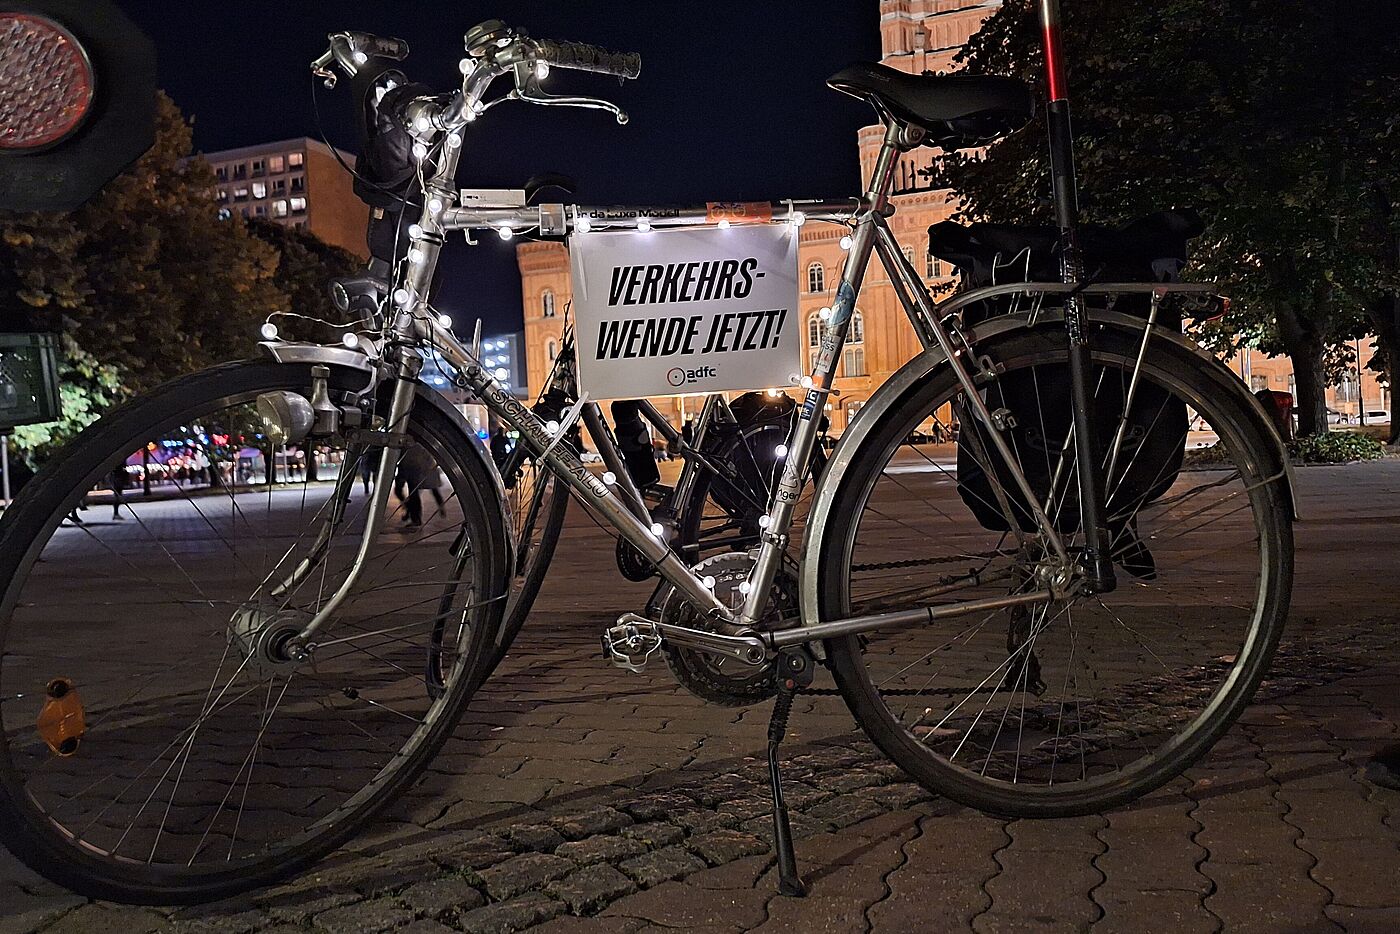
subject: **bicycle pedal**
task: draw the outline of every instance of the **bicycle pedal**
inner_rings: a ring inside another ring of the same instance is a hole
[[[622,621],[605,631],[602,637],[604,657],[616,666],[637,673],[644,672],[651,655],[661,647],[662,640],[653,623],[630,614]]]

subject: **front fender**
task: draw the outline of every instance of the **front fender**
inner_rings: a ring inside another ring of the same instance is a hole
[[[819,620],[818,571],[834,500],[842,477],[883,413],[948,361],[941,349],[934,347],[907,362],[876,390],[841,436],[820,479],[807,524],[802,553],[799,590],[802,623],[809,626]],[[1270,444],[1271,473],[1284,472],[1290,510],[1297,519],[1292,467],[1282,440],[1259,402],[1233,372],[1191,340],[1177,331],[1154,327],[1154,343],[1165,342],[1174,352],[1191,356],[1198,365],[1211,369],[1224,390],[1236,392],[1256,421],[1262,435]],[[969,331],[969,341],[977,353],[994,353],[999,339],[1032,327],[1029,314],[993,317]],[[1139,317],[1103,310],[1088,310],[1089,323],[1103,328],[1140,335],[1145,321]],[[1062,312],[1046,310],[1035,316],[1034,327],[1063,334]]]

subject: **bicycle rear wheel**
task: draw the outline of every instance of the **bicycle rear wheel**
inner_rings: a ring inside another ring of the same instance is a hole
[[[1226,369],[1164,337],[1151,341],[1140,370],[1135,369],[1143,332],[1095,328],[1092,385],[1101,415],[1118,405],[1118,417],[1100,424],[1105,463],[1115,462],[1106,490],[1119,586],[1113,594],[1036,602],[833,641],[826,645],[838,685],[857,720],[881,749],[930,790],[989,812],[1022,816],[1066,816],[1117,806],[1166,782],[1201,755],[1242,710],[1265,671],[1285,621],[1292,574],[1291,512],[1282,462],[1257,407]],[[946,365],[906,390],[833,463],[833,493],[821,544],[818,583],[822,620],[1040,591],[1052,556],[1039,536],[1024,530],[1026,515],[989,445],[978,446],[964,423],[962,452],[908,440],[928,436],[931,421],[946,431],[962,391]],[[991,411],[1004,410],[1012,451],[1064,533],[1072,556],[1083,546],[1073,494],[1076,467],[1062,388],[1066,359],[1062,329],[1055,324],[978,345],[1004,370],[982,392]],[[1132,410],[1121,408],[1138,373]],[[1117,459],[1110,449],[1123,426]]]
[[[130,902],[173,903],[214,899],[268,883],[309,863],[340,843],[413,781],[451,732],[479,680],[483,655],[500,619],[508,574],[503,520],[493,478],[457,422],[422,393],[404,430],[409,443],[388,516],[353,591],[320,633],[309,662],[285,662],[276,645],[303,625],[340,585],[360,544],[367,502],[354,448],[332,439],[322,447],[314,476],[304,457],[269,447],[255,414],[256,396],[274,389],[310,393],[310,366],[249,362],[220,367],[174,381],[97,421],[27,487],[0,524],[0,841],[34,869],[84,894]],[[155,480],[149,497],[129,486],[124,502],[113,503],[101,486],[114,468],[136,470],[145,459]],[[345,402],[367,382],[364,372],[331,368],[331,396]],[[113,506],[119,520],[75,512],[86,497]],[[291,587],[278,588],[304,560],[312,563]],[[435,664],[443,682],[433,691],[427,671]]]

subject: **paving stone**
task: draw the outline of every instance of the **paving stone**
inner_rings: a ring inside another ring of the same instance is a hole
[[[149,934],[158,930],[165,920],[158,914],[148,909],[102,903],[88,903],[68,912],[43,930],[57,934],[106,934],[116,930],[123,934]]]
[[[517,899],[476,909],[458,916],[458,926],[467,934],[510,934],[553,919],[565,911],[564,903],[541,894],[533,894]]]
[[[694,809],[695,803],[693,799],[678,793],[667,793],[665,794],[655,794],[622,803],[618,806],[638,821],[647,821],[666,820],[673,814],[680,811]]]
[[[1220,928],[1220,921],[1204,907],[1198,894],[1194,892],[1169,889],[1141,889],[1120,894],[1100,888],[1093,892],[1094,901],[1103,909],[1103,915],[1093,926],[1094,934],[1138,934],[1151,930],[1169,931],[1173,934],[1215,934]]]
[[[457,875],[450,875],[417,883],[399,894],[398,898],[418,913],[435,917],[448,910],[465,911],[479,907],[486,902],[481,892],[466,879]]]
[[[395,934],[452,934],[453,929],[437,921],[430,919],[420,919],[402,928],[396,929]]]
[[[1095,864],[1106,878],[1102,889],[1115,896],[1124,891],[1169,889],[1197,893],[1202,897],[1211,890],[1211,882],[1197,870],[1197,866],[1209,855],[1205,849],[1193,843],[1187,834],[1152,830],[1125,832],[1111,827],[1100,833],[1108,849],[1096,858]]]
[[[687,846],[711,865],[720,865],[742,857],[766,853],[769,848],[768,842],[756,836],[733,830],[719,830],[691,837],[687,842]]]
[[[496,901],[510,898],[562,877],[575,868],[575,864],[564,858],[548,854],[531,853],[514,857],[482,871],[480,876],[488,894]]]
[[[1019,921],[1049,919],[1066,929],[1086,928],[1098,915],[1100,910],[1092,901],[1089,894],[1104,878],[1090,863],[1087,854],[1020,849],[1014,844],[996,853],[995,859],[1003,871],[986,882],[986,890],[992,901],[988,911],[974,919],[973,928],[979,932],[1014,930]]]
[[[413,912],[400,906],[396,898],[386,897],[335,908],[317,915],[312,919],[315,928],[334,934],[377,934],[403,925],[413,919]]]
[[[1320,839],[1305,835],[1298,842],[1298,846],[1314,856],[1317,864],[1309,871],[1312,879],[1329,889],[1337,903],[1364,908],[1393,908],[1400,904],[1400,878],[1392,872],[1377,871],[1379,867],[1393,865],[1400,860],[1400,845],[1395,836],[1381,841],[1348,839],[1342,840]]]
[[[633,818],[611,807],[601,806],[578,813],[556,818],[550,822],[563,836],[570,840],[577,840],[593,835],[620,831],[624,827],[633,823]]]
[[[933,800],[934,796],[921,786],[914,783],[902,782],[879,787],[871,788],[862,795],[884,808],[891,809],[905,809],[922,802]]]
[[[585,865],[602,862],[614,863],[621,860],[637,856],[647,851],[647,845],[641,841],[621,836],[597,835],[583,840],[561,844],[555,851],[556,855],[570,859],[577,863]]]
[[[500,863],[515,855],[515,851],[501,838],[491,837],[474,840],[460,845],[435,857],[438,864],[451,871],[468,872],[475,872]]]
[[[613,903],[601,912],[604,917],[640,918],[670,928],[678,928],[688,932],[706,925],[718,926],[729,925],[748,930],[762,923],[766,915],[766,905],[773,893],[754,890],[692,890],[679,882],[667,882],[645,891],[627,896]]]
[[[648,888],[682,876],[705,867],[705,862],[682,847],[673,845],[665,847],[620,863],[620,868],[643,888]]]
[[[794,931],[801,931],[805,934],[844,934],[865,929],[865,905],[853,898],[820,894],[814,891],[802,898],[777,897],[768,904],[768,917],[765,923],[753,929],[757,934],[783,934]]]
[[[1005,827],[1012,840],[1014,848],[1020,852],[1068,853],[1092,855],[1102,851],[1103,845],[1096,835],[1106,826],[1106,819],[1097,815],[1084,817],[1042,820],[1027,819],[1014,820]]]
[[[1327,906],[1324,910],[1328,918],[1339,925],[1350,934],[1393,934],[1400,929],[1400,905],[1376,909],[1355,907],[1335,904]]]
[[[640,841],[649,847],[659,847],[669,845],[684,839],[686,834],[683,828],[671,824],[652,821],[633,825],[625,828],[621,832],[623,836]]]
[[[550,892],[565,903],[573,914],[586,914],[622,896],[638,890],[637,884],[610,865],[596,864],[580,869],[550,886]]]
[[[173,934],[246,934],[268,927],[271,919],[267,912],[260,910],[239,911],[235,909],[205,906],[196,909],[184,911],[172,918],[167,930]]]
[[[538,852],[552,852],[566,840],[556,829],[544,824],[515,825],[506,830],[505,837],[511,844],[522,850]]]
[[[347,904],[363,900],[363,896],[349,889],[333,889],[312,888],[303,891],[283,890],[273,894],[261,903],[275,921],[300,924],[317,914]]]
[[[702,889],[740,889],[751,890],[760,884],[760,879],[774,863],[774,858],[766,854],[741,858],[720,866],[701,869],[685,877],[686,887]]]
[[[885,809],[873,799],[861,795],[847,794],[834,797],[804,811],[804,816],[810,819],[824,822],[838,828],[846,827],[883,813]]]
[[[1323,915],[1322,909],[1331,900],[1328,892],[1309,878],[1304,870],[1289,867],[1283,871],[1276,865],[1227,864],[1207,860],[1201,870],[1215,882],[1217,888],[1205,901],[1205,907],[1222,920],[1226,932],[1259,932],[1337,930]]]
[[[649,926],[648,922],[638,919],[614,917],[606,918],[563,915],[530,930],[530,934],[634,934]]]
[[[973,918],[985,911],[992,902],[983,887],[985,877],[979,872],[929,872],[933,867],[916,866],[906,863],[905,867],[892,873],[887,880],[891,894],[870,907],[869,915],[873,931],[904,932],[929,931],[963,931],[969,929]]]

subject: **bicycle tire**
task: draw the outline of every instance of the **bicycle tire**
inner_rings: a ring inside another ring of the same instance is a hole
[[[453,731],[483,676],[479,665],[501,612],[501,600],[487,596],[476,607],[464,660],[432,716],[376,775],[372,793],[369,784],[345,801],[322,828],[287,831],[288,846],[262,856],[224,864],[224,868],[186,870],[99,854],[60,827],[32,798],[12,754],[10,733],[0,745],[0,842],[35,871],[75,891],[93,897],[138,904],[183,904],[223,898],[271,883],[304,868],[347,840],[415,781]],[[8,646],[17,635],[12,625],[18,595],[40,552],[76,501],[125,454],[125,444],[178,423],[185,413],[279,389],[310,393],[311,365],[245,361],[223,365],[173,380],[148,394],[117,407],[79,434],[22,492],[0,521],[0,631],[0,647]],[[502,594],[508,573],[505,527],[494,478],[460,419],[423,386],[406,432],[459,473],[452,493],[463,496],[463,528],[469,530],[484,590]],[[365,386],[365,372],[332,365],[329,380],[331,392],[349,396]]]
[[[1150,342],[1143,375],[1171,388],[1212,416],[1213,429],[1225,432],[1236,461],[1258,474],[1277,469],[1275,474],[1248,491],[1260,543],[1259,599],[1239,654],[1225,664],[1229,672],[1203,712],[1153,758],[1112,778],[1060,783],[1041,786],[985,778],[1001,729],[987,749],[980,777],[972,769],[950,764],[979,725],[974,720],[948,759],[934,752],[914,733],[923,715],[909,727],[891,710],[871,671],[879,662],[876,633],[829,640],[824,645],[838,688],[859,725],[880,749],[926,789],[986,812],[1017,817],[1062,817],[1097,812],[1127,803],[1171,780],[1203,755],[1244,709],[1266,671],[1280,637],[1287,614],[1292,577],[1291,505],[1280,446],[1258,407],[1225,367],[1176,341],[1164,337]],[[861,413],[874,418],[854,449],[837,457],[827,481],[833,488],[817,561],[816,588],[820,619],[850,617],[852,558],[863,512],[881,473],[921,414],[953,399],[960,390],[946,362],[878,410]],[[1007,372],[1036,363],[1062,363],[1066,357],[1062,326],[1053,321],[1037,328],[1009,332],[976,346]],[[1121,326],[1093,328],[1094,364],[1105,367],[1130,365],[1142,344],[1142,331],[1125,331]],[[935,650],[958,652],[966,648],[946,643]],[[1054,748],[1058,754],[1060,735],[1057,726]],[[996,694],[997,684],[982,693]]]

